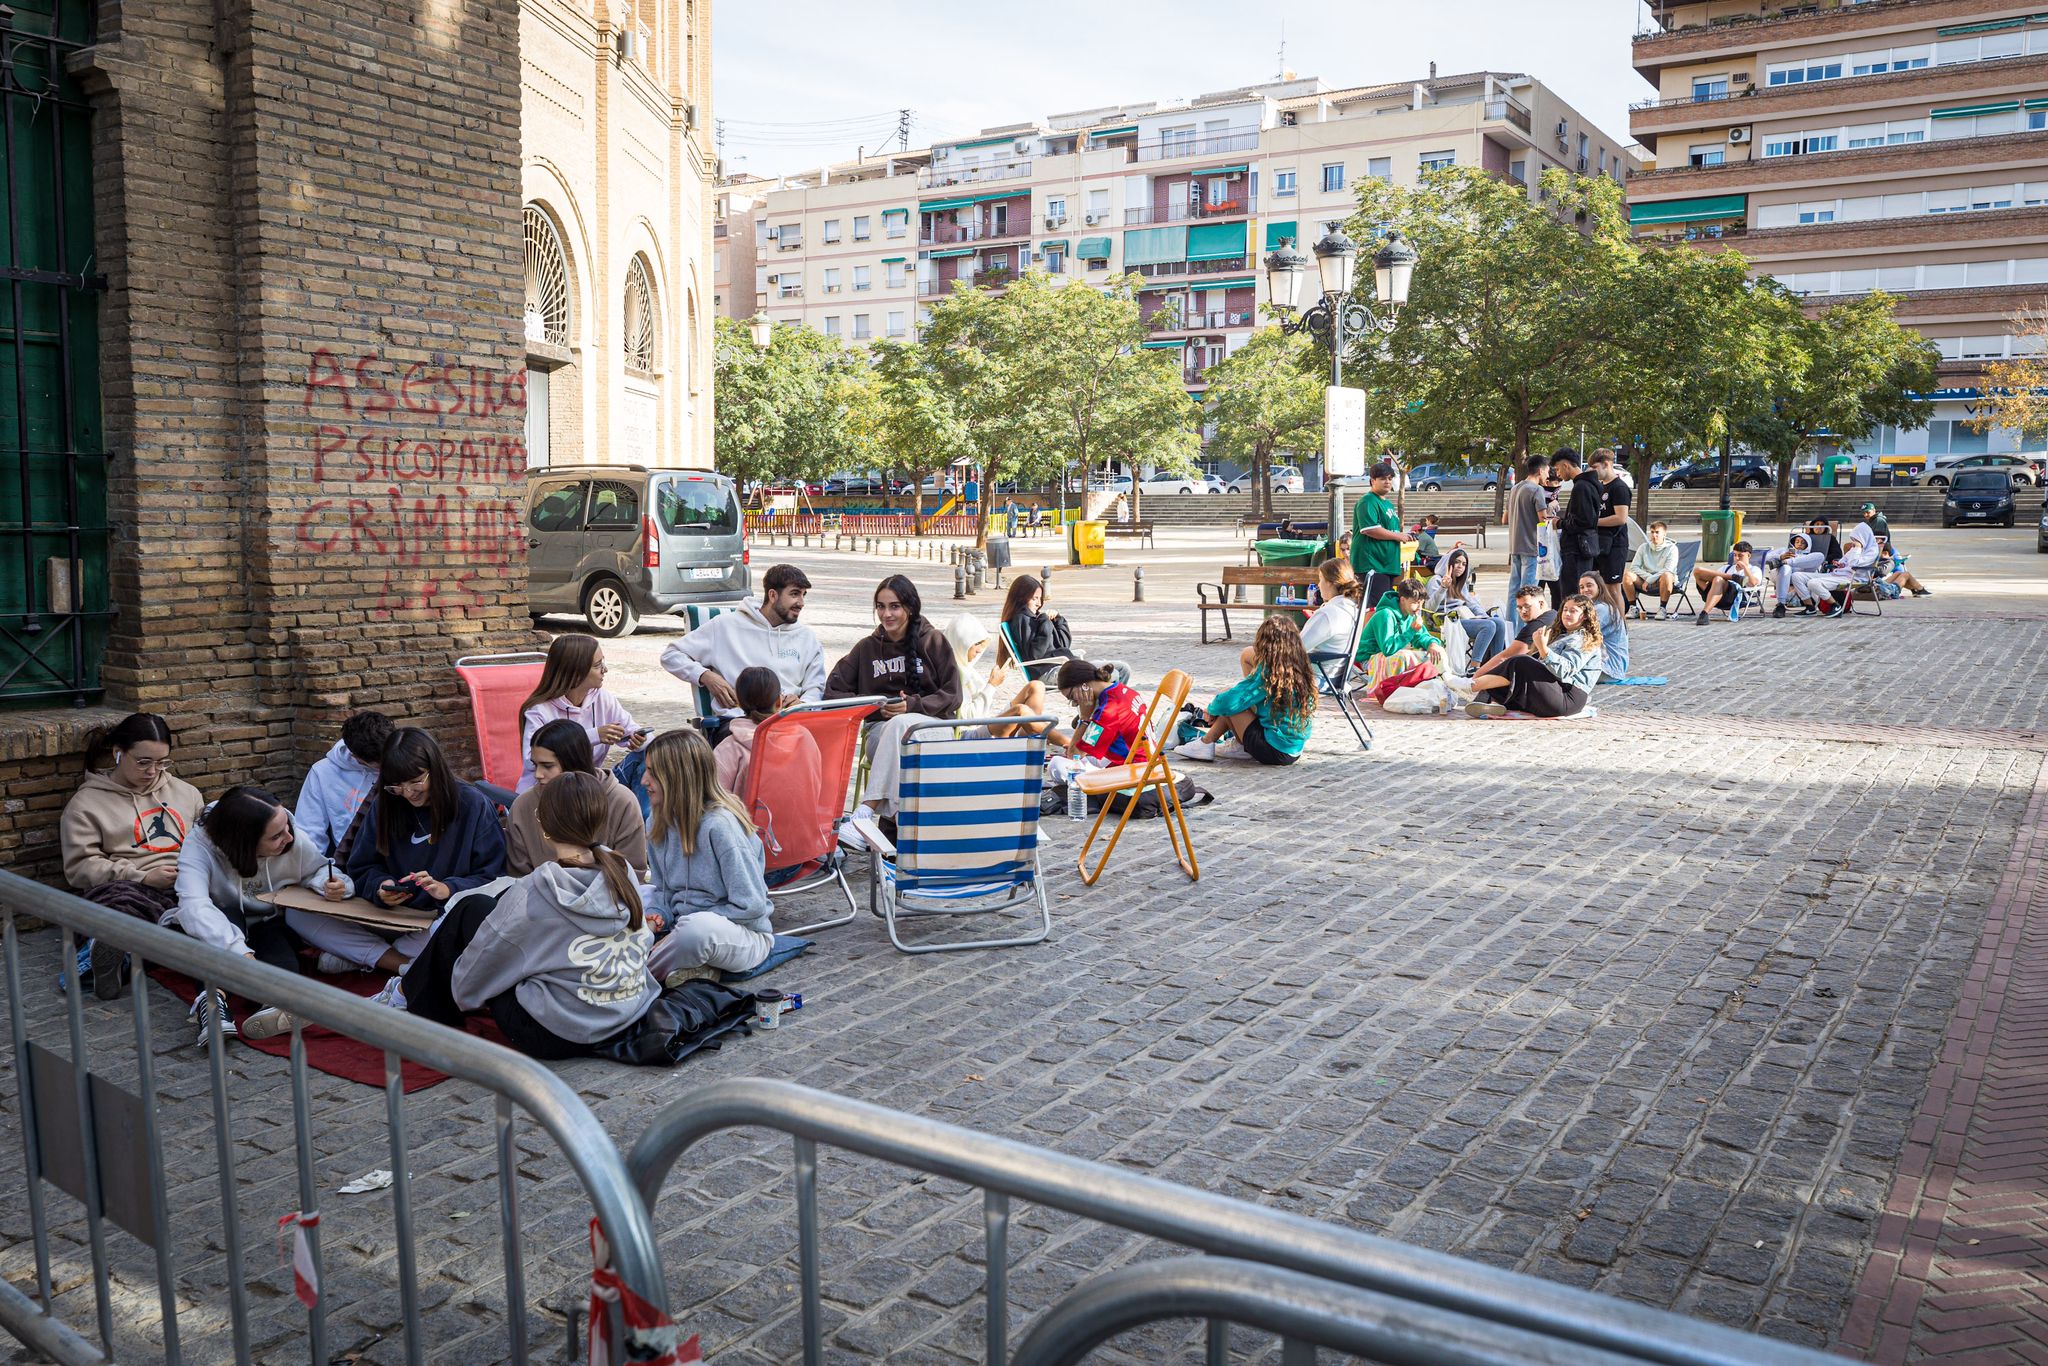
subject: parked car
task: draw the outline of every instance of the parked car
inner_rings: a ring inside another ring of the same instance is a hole
[[[1658,481],[1654,487],[1666,489],[1718,487],[1721,465],[1717,457],[1688,462],[1671,468]],[[1767,461],[1753,457],[1737,457],[1731,462],[1730,481],[1732,486],[1748,489],[1772,488],[1775,474]]]
[[[1498,471],[1457,470],[1445,464],[1431,463],[1418,466],[1406,472],[1406,488],[1423,492],[1438,492],[1447,489],[1481,489],[1494,492],[1498,486]]]
[[[1305,491],[1305,484],[1300,470],[1297,466],[1276,464],[1271,467],[1271,491],[1278,493],[1301,493]],[[1248,471],[1238,476],[1227,485],[1226,491],[1233,494],[1249,493],[1253,490],[1252,474]]]
[[[1978,454],[1980,455],[1936,457],[1931,467],[1922,473],[1917,482],[1934,487],[1948,487],[1963,471],[1980,470],[2003,471],[2009,475],[2014,486],[2025,487],[2040,484],[2041,468],[2028,457],[2010,454]]]
[[[1951,528],[1963,522],[2014,527],[2016,513],[2013,477],[2004,469],[1970,469],[1955,472],[1943,505],[1942,526]]]
[[[2048,507],[2044,507],[2037,530],[2037,553],[2048,554]]]
[[[894,492],[899,485],[892,485],[888,480],[867,476],[834,476],[823,483],[821,492],[827,495],[848,496],[887,496]]]
[[[609,638],[631,634],[642,615],[669,613],[688,604],[741,603],[752,593],[741,510],[732,480],[711,471],[648,469],[637,466],[571,466],[537,469],[528,475],[528,611],[536,619],[548,612],[581,612],[595,635]]]
[[[1220,492],[1223,488],[1220,480],[1198,473],[1183,475],[1163,475],[1139,481],[1139,489],[1145,494],[1206,494]]]

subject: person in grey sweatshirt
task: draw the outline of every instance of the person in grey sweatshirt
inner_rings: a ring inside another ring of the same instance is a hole
[[[393,977],[376,1000],[460,1029],[465,1012],[487,1010],[513,1047],[545,1061],[580,1056],[636,1023],[661,992],[647,970],[653,939],[627,860],[601,841],[610,814],[603,780],[592,774],[565,773],[540,789],[539,821],[556,859],[541,864],[495,898],[479,894],[460,899],[442,918],[422,951],[402,977]]]
[[[665,733],[649,745],[646,778],[653,816],[649,839],[650,866],[654,884],[652,911],[670,927],[654,952],[651,970],[655,981],[666,985],[704,967],[744,972],[765,962],[773,947],[772,904],[766,888],[763,846],[739,801],[717,783],[714,753],[700,732],[684,729]]]

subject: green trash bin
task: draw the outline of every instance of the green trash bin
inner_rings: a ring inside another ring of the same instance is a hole
[[[1318,563],[1328,545],[1321,539],[1298,539],[1276,538],[1255,542],[1255,548],[1263,567],[1284,567],[1303,566],[1306,570],[1299,585],[1290,585],[1300,590],[1289,596],[1306,597],[1306,588],[1313,578],[1313,566]],[[1264,601],[1270,605],[1279,602],[1283,595],[1281,587],[1268,585],[1264,591]]]
[[[1717,565],[1725,563],[1729,558],[1733,545],[1740,535],[1742,514],[1739,510],[1707,510],[1700,513],[1702,536],[1698,564],[1703,565]]]

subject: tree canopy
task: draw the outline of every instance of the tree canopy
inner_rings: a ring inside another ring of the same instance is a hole
[[[1206,371],[1208,385],[1204,398],[1208,418],[1216,425],[1209,449],[1213,454],[1242,463],[1250,470],[1256,506],[1271,511],[1271,460],[1275,451],[1299,441],[1320,445],[1324,412],[1320,355],[1310,338],[1269,328],[1256,332],[1242,347]]]

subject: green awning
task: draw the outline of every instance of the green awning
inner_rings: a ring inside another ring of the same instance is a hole
[[[948,145],[957,149],[965,149],[997,145],[1013,145],[1018,139],[1016,135],[1010,135],[953,143]]]
[[[941,259],[974,255],[980,249],[976,247],[961,248],[935,251],[924,253],[922,259]]]
[[[1126,267],[1181,261],[1185,260],[1190,233],[1185,225],[1129,230],[1123,234],[1123,260]]]
[[[911,210],[907,208],[899,208],[887,208],[882,211],[882,216],[886,218],[890,216],[899,216],[907,219]]]
[[[1139,130],[1135,125],[1090,131],[1089,137],[1097,139],[1127,134],[1134,134]]]
[[[1075,253],[1078,258],[1086,260],[1108,260],[1112,252],[1112,240],[1107,237],[1083,238],[1079,243]]]
[[[2017,111],[2020,107],[2019,101],[2011,101],[1941,108],[1930,110],[1930,117],[1934,119],[1957,118]]]
[[[1039,250],[1058,250],[1065,251],[1069,249],[1069,243],[1067,239],[1052,239],[1039,243]]]
[[[1212,177],[1248,171],[1248,165],[1238,164],[1194,171],[1188,173],[1194,178]]]
[[[2000,21],[1993,21],[1969,25],[1938,28],[1937,32],[1940,37],[1962,36],[2022,27],[2032,21],[2026,18],[2016,18]]]
[[[1189,228],[1186,259],[1190,261],[1232,259],[1244,257],[1247,251],[1247,224],[1241,221],[1227,223],[1199,224]]]
[[[969,206],[975,201],[971,198],[955,198],[919,204],[920,212],[924,213],[945,211]]]
[[[1184,349],[1187,343],[1183,341],[1176,340],[1174,341],[1155,341],[1140,343],[1144,349]]]
[[[1270,222],[1265,226],[1264,249],[1270,252],[1278,249],[1281,239],[1293,239],[1298,242],[1299,238],[1297,221],[1285,221],[1283,222]]]
[[[1202,280],[1192,280],[1176,288],[1184,288],[1195,291],[1212,290],[1223,290],[1255,287],[1255,279],[1248,277],[1232,278],[1214,281]]]
[[[1722,196],[1632,204],[1630,208],[1631,225],[1700,221],[1747,216],[1747,198],[1746,193]]]
[[[894,256],[892,257],[881,258],[884,264],[902,263],[906,262],[907,258],[903,256]]]
[[[977,203],[1028,197],[1031,192],[1028,185],[1008,190],[982,193],[920,203],[920,212],[933,212],[969,206]]]

